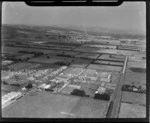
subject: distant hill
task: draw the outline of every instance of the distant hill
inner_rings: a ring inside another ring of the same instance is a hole
[[[82,27],[84,26],[70,25],[72,26],[66,25],[62,25],[64,26],[59,25],[60,28],[60,26],[64,28],[74,29],[79,31],[84,32],[86,31],[88,34],[103,35],[109,35],[113,37],[120,38],[120,37],[127,38],[136,38],[134,37],[139,38],[144,38],[146,36],[145,32],[141,32],[140,30],[122,30],[109,28],[101,27],[92,27],[88,26]]]
[[[5,24],[3,25],[2,26],[2,36],[3,38],[7,37],[9,40],[9,38],[13,38],[21,36],[25,38],[29,37],[28,36],[28,34],[36,34],[43,35],[49,31],[54,30],[56,30],[66,32],[75,31],[77,32],[90,34],[97,35],[101,35],[99,36],[106,35],[111,36],[115,38],[144,38],[145,36],[144,34],[140,34],[136,32],[127,32],[122,30],[118,30],[110,29],[102,27],[90,27],[72,26],[66,25],[60,26],[62,25],[45,26],[37,26],[21,25],[13,25]]]

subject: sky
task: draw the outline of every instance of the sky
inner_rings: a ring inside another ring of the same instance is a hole
[[[64,7],[66,6],[60,7],[32,7],[27,5],[23,2],[4,2],[2,5],[2,24],[15,24],[36,25],[42,25],[46,26],[57,25],[72,25],[85,26],[104,27],[114,29],[129,30],[136,31],[136,30],[140,31],[145,32],[146,28],[146,6],[145,2],[125,2],[121,5],[116,7],[109,7],[111,6],[105,7],[100,6],[98,7],[93,6],[89,7],[85,7],[85,6],[81,7],[77,6],[78,7]]]

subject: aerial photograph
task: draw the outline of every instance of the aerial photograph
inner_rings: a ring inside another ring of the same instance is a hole
[[[29,6],[24,2],[3,2],[2,5],[1,44],[1,112],[2,118],[105,118],[146,118],[146,6],[145,2],[124,2],[119,6],[114,7],[112,6],[69,6],[37,7]]]

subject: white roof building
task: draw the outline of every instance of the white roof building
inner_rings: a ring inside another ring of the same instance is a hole
[[[106,91],[106,88],[104,87],[99,87],[95,93],[99,93],[102,94]]]
[[[8,94],[3,96],[2,99],[2,105],[3,105],[8,102],[15,98],[17,98],[17,97],[22,95],[22,93],[20,92],[12,92],[8,93]]]

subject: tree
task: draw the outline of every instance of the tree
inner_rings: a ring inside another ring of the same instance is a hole
[[[84,90],[74,89],[73,92],[71,92],[72,95],[85,96],[86,95]]]
[[[7,85],[9,84],[5,81],[3,81],[4,86],[5,85]]]
[[[110,95],[107,93],[102,94],[96,93],[98,94],[95,94],[94,98],[97,99],[99,99],[109,101],[110,99]]]
[[[30,83],[25,87],[29,89],[33,87],[31,83]]]

